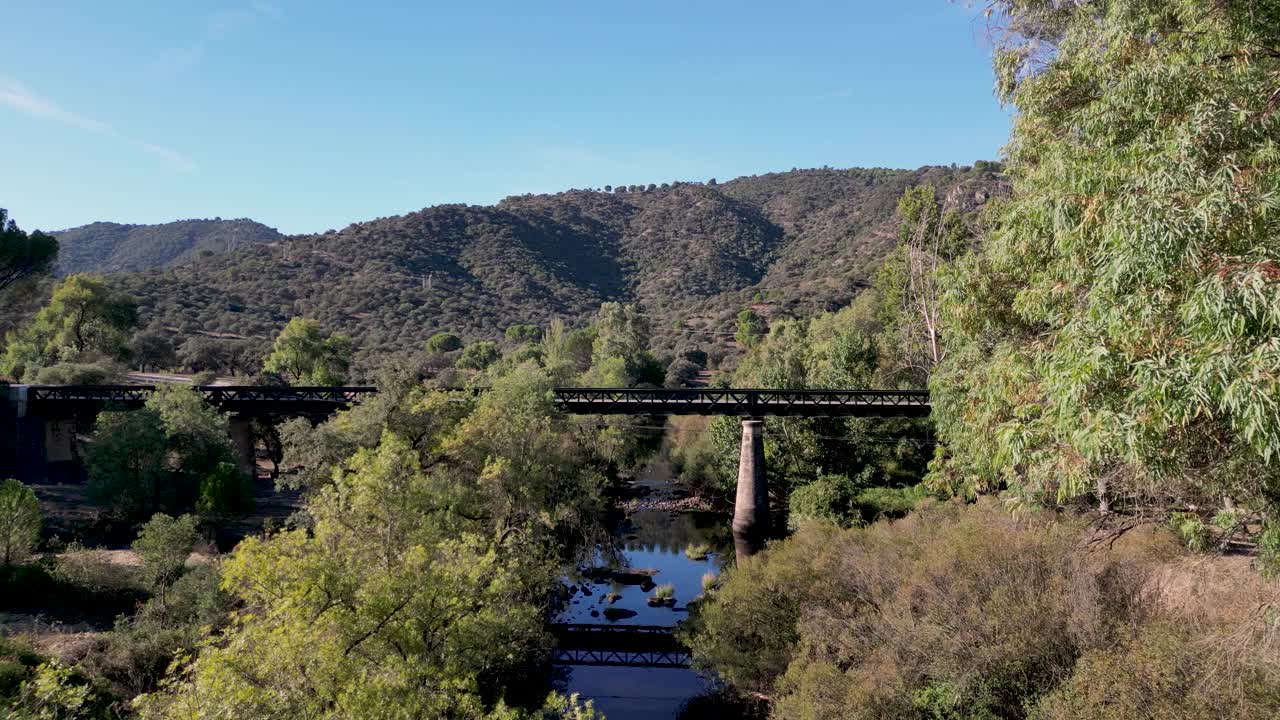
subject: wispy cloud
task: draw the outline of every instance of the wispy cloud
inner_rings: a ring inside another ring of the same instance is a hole
[[[202,19],[198,36],[192,43],[184,47],[174,48],[163,51],[152,65],[152,70],[158,75],[166,77],[174,77],[203,59],[212,44],[222,37],[255,25],[259,19],[266,17],[276,19],[283,15],[283,10],[278,6],[269,2],[259,1],[245,7],[222,10],[205,15]]]
[[[162,159],[176,169],[185,172],[192,172],[197,169],[194,162],[179,152],[167,147],[142,140],[122,133],[107,123],[66,110],[51,100],[36,94],[13,78],[0,76],[0,105],[32,117],[73,127],[130,145]]]

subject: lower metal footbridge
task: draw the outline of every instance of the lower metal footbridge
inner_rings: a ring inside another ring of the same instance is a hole
[[[564,665],[662,668],[690,668],[690,651],[678,641],[672,626],[634,625],[626,624],[553,624],[550,629],[557,643],[553,658],[554,663]]]

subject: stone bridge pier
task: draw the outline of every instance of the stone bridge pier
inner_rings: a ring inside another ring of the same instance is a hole
[[[252,417],[242,413],[232,414],[229,420],[229,433],[236,462],[240,471],[252,479],[256,476],[257,463],[255,438],[253,432]]]
[[[741,561],[763,549],[771,526],[766,468],[763,443],[764,435],[764,422],[754,417],[742,420],[742,432],[739,468],[733,518],[731,526],[737,559]]]

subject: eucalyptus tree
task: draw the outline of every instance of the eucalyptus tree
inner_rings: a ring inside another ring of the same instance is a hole
[[[1007,490],[1030,503],[1094,503],[1103,510],[1219,507],[1243,500],[1242,516],[1268,515],[1280,493],[1280,233],[1280,88],[1280,4],[1271,1],[1125,0],[1079,3],[1054,0],[997,0],[989,5],[997,32],[995,61],[998,95],[1016,110],[1006,159],[1013,195],[995,203],[982,252],[963,258],[945,283],[946,358],[932,378],[935,419],[951,453],[934,467],[937,486],[965,494]]]

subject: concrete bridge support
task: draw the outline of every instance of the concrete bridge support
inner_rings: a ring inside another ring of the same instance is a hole
[[[25,412],[25,399],[16,387],[0,385],[0,479],[19,476],[19,466],[21,439],[19,419]]]
[[[28,387],[20,385],[0,385],[0,479],[15,478],[28,482],[42,482],[48,479],[49,469],[47,444],[51,433],[44,418],[31,415],[28,411]],[[61,459],[71,454],[70,442],[74,442],[75,428],[73,424],[68,433],[64,426],[54,433],[61,446],[55,454]]]
[[[737,558],[741,561],[762,549],[770,527],[767,480],[763,441],[763,421],[756,419],[744,419],[742,423],[742,435],[739,470],[733,520],[731,525]]]
[[[45,442],[45,462],[50,463],[64,463],[76,461],[76,456],[74,448],[77,432],[77,421],[73,418],[48,419],[44,424]]]
[[[229,425],[229,433],[232,441],[233,451],[239,469],[249,477],[253,479],[256,475],[256,454],[251,417],[238,414],[231,417]]]

